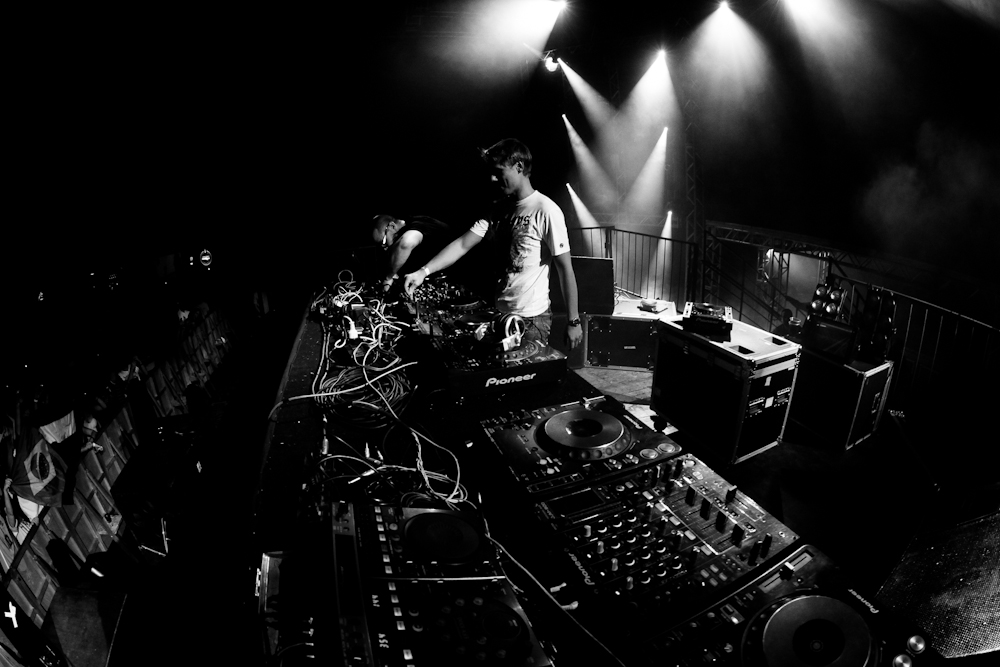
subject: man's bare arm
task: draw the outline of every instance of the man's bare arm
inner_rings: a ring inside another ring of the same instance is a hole
[[[481,242],[481,237],[469,230],[446,246],[420,269],[405,276],[404,289],[407,295],[411,295],[416,288],[432,273],[448,268],[460,259],[470,250]]]

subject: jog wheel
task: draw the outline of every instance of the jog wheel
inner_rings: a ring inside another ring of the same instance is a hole
[[[753,620],[746,634],[743,649],[746,664],[773,667],[866,667],[874,662],[875,645],[868,625],[860,615],[847,604],[834,598],[818,595],[812,595],[779,600],[767,607]]]
[[[480,532],[467,518],[455,513],[431,510],[418,513],[407,520],[403,527],[403,538],[407,556],[417,561],[448,563],[456,564],[466,562],[479,551],[481,544]]]
[[[539,443],[547,451],[564,455],[576,460],[596,460],[610,458],[623,452],[630,445],[630,437],[621,421],[615,417],[606,413],[587,409],[573,409],[553,415],[545,421],[539,432],[544,435],[544,442]]]

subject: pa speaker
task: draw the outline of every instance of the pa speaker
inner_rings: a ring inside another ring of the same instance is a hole
[[[614,272],[613,259],[573,256],[572,261],[577,284],[579,313],[610,315],[614,313]],[[566,305],[557,274],[558,270],[554,269],[550,275],[550,293],[553,313],[566,312]]]

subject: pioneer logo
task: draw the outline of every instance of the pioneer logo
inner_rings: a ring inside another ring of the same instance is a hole
[[[584,565],[579,561],[576,555],[571,552],[567,552],[569,556],[576,566],[580,571],[582,573],[585,584],[592,586],[595,585],[593,581],[590,577],[588,572]]]
[[[874,614],[879,613],[879,610],[875,608],[872,604],[851,588],[847,590],[866,606]]]
[[[535,377],[538,373],[533,373],[524,375],[511,377],[507,378],[502,378],[492,377],[486,380],[485,386],[487,387],[503,385],[530,380]]]

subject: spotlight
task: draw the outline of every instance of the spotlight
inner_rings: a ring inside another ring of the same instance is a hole
[[[834,320],[839,318],[844,297],[844,291],[836,277],[829,276],[825,283],[818,284],[814,292],[813,298],[810,304],[810,314]]]
[[[809,314],[803,329],[802,345],[811,351],[828,356],[846,364],[855,358],[857,344],[857,331],[855,327],[840,320],[845,291],[836,277],[829,275],[825,282],[817,285],[809,306]]]
[[[559,65],[551,56],[546,56],[544,60],[544,64],[546,69],[550,72],[554,72],[558,69]]]

